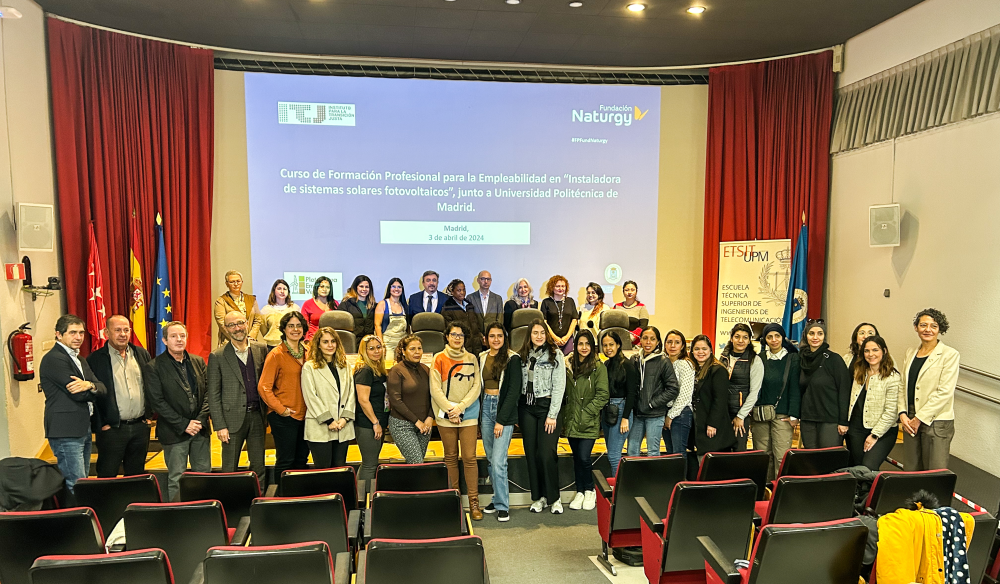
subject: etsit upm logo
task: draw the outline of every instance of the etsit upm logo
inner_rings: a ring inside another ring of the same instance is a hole
[[[355,126],[356,117],[355,104],[308,103],[304,102],[278,102],[278,124],[315,125]]]
[[[610,123],[616,126],[630,126],[633,121],[639,121],[643,119],[649,111],[649,107],[644,111],[637,106],[601,105],[598,110],[586,111],[582,109],[578,110],[572,110],[572,122],[595,123]]]

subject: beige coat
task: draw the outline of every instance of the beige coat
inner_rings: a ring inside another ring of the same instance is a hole
[[[340,384],[340,392],[328,366],[316,367],[312,361],[307,361],[302,368],[301,387],[306,409],[304,437],[306,441],[314,442],[347,441],[355,438],[354,420],[355,416],[355,389],[353,377],[347,367],[337,367]],[[332,430],[323,422],[327,420],[338,420],[343,417],[349,421],[344,428],[338,431]]]
[[[224,321],[225,315],[231,311],[239,311],[239,308],[228,292],[226,292],[217,298],[214,304],[213,312],[218,328],[218,345],[220,346],[228,341],[228,336],[225,330]],[[258,340],[259,330],[263,321],[258,304],[254,295],[243,293],[243,299],[246,309],[245,313],[247,321],[248,339]]]
[[[863,408],[863,424],[865,428],[870,428],[875,436],[881,437],[897,428],[898,414],[897,408],[901,377],[898,372],[893,371],[886,379],[874,375],[868,379],[867,395]],[[852,386],[849,410],[848,409],[849,420],[863,386],[855,380]]]
[[[954,420],[954,396],[959,374],[960,353],[940,341],[928,357],[920,371],[916,382],[915,395],[915,415],[923,423],[929,425],[938,420]],[[907,351],[901,372],[902,377],[898,400],[898,413],[907,412],[907,392],[909,371],[918,348],[912,348]]]

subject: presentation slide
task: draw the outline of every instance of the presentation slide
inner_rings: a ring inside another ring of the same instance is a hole
[[[249,73],[245,75],[251,243],[254,292],[263,297],[275,278],[285,277],[292,285],[294,299],[309,298],[314,278],[325,273],[334,278],[338,299],[359,273],[374,281],[376,298],[382,299],[389,278],[401,277],[408,295],[419,290],[420,273],[429,269],[441,273],[441,290],[452,278],[462,278],[471,294],[477,273],[485,268],[493,274],[492,290],[506,297],[517,278],[528,277],[538,298],[543,282],[556,273],[566,276],[576,298],[589,281],[599,282],[608,294],[628,280],[639,282],[641,299],[653,312],[660,133],[660,87],[649,87],[362,78]]]

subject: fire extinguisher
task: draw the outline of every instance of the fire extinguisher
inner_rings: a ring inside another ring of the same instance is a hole
[[[18,381],[27,381],[33,379],[35,375],[33,365],[33,344],[31,335],[26,331],[30,330],[29,323],[25,323],[9,335],[7,342],[8,349],[12,357],[13,361],[14,379]]]

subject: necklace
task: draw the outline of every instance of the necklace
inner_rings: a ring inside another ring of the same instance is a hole
[[[555,301],[558,308],[558,329],[562,332],[563,312],[565,301],[565,297],[559,301]]]
[[[293,351],[287,341],[283,341],[283,342],[287,350],[292,357],[296,359],[302,359],[305,353],[305,351],[300,342],[298,351]]]

